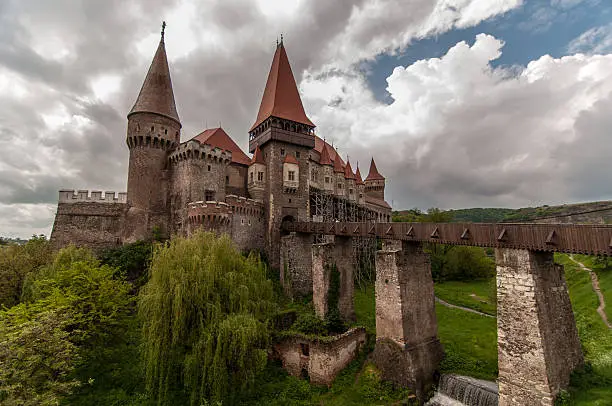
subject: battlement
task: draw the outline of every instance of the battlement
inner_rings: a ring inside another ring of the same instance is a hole
[[[170,163],[177,163],[184,160],[194,159],[195,160],[206,160],[210,162],[229,164],[232,158],[232,152],[215,147],[212,147],[207,144],[202,144],[193,140],[188,141],[180,144],[175,150],[170,153],[169,157]]]
[[[241,196],[231,195],[226,195],[226,202],[232,209],[234,213],[244,214],[254,216],[263,216],[264,212],[264,207],[263,203],[250,199]]]
[[[94,203],[127,203],[127,193],[123,192],[117,193],[113,191],[109,191],[101,192],[103,191],[75,190],[60,190],[58,202],[61,203],[79,203],[83,202]]]
[[[228,204],[224,202],[212,201],[198,201],[196,202],[188,203],[188,216],[190,224],[203,224],[203,223],[211,225],[228,225],[231,220],[232,210]]]

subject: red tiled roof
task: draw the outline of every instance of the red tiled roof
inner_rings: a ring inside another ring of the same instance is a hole
[[[344,169],[341,161],[337,155],[336,158],[333,163],[334,171],[334,172],[339,173],[343,173],[344,171]]]
[[[162,37],[144,81],[137,99],[128,116],[137,113],[156,113],[174,120],[180,124],[180,120],[177,111],[172,86],[166,53],[164,41]]]
[[[292,155],[290,154],[288,154],[285,156],[284,163],[298,164],[298,162],[296,158]]]
[[[366,181],[371,180],[385,180],[385,178],[379,173],[373,158],[372,157],[369,173],[366,179],[365,178]]]
[[[333,165],[332,161],[331,161],[329,153],[327,148],[323,148],[321,153],[320,154],[319,164],[324,165]]]
[[[366,195],[365,199],[365,203],[374,205],[385,208],[389,208],[390,209],[391,207],[385,200],[374,198]]]
[[[263,154],[260,149],[259,146],[260,145],[257,145],[253,156],[250,163],[251,165],[256,163],[259,164],[264,164],[265,166],[265,160],[264,162]]]
[[[272,116],[285,119],[315,127],[306,115],[283,43],[281,42],[277,47],[270,70],[257,117],[256,121],[249,131],[251,131],[265,120]]]
[[[326,149],[329,156],[332,161],[339,160],[344,169],[344,163],[335,149],[330,144],[326,142],[322,139],[315,135],[315,145],[314,150],[320,154],[322,154],[323,150]]]
[[[222,128],[214,128],[210,129],[207,129],[191,139],[196,140],[203,144],[207,144],[213,147],[215,147],[232,152],[232,162],[244,165],[250,165],[251,160],[240,148]]]
[[[364,185],[364,182],[360,173],[359,165],[358,167],[357,165],[357,169],[355,177],[357,186],[358,185]]]
[[[352,169],[350,163],[347,158],[347,163],[345,167],[344,172],[345,179],[355,179],[355,175],[353,174]]]

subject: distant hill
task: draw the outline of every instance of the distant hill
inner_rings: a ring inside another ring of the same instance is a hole
[[[489,223],[502,222],[527,222],[550,223],[578,223],[601,224],[612,224],[612,201],[591,202],[553,206],[528,207],[517,209],[495,208],[476,208],[449,210],[443,213],[453,216],[451,222],[485,222]],[[419,221],[424,215],[413,208],[412,210],[393,211],[394,221]]]

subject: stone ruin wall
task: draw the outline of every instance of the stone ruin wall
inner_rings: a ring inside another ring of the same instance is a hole
[[[81,190],[77,192],[73,190],[60,190],[58,205],[50,241],[55,248],[62,248],[72,243],[81,246],[86,246],[96,251],[121,245],[121,238],[125,213],[127,209],[127,193],[117,193],[110,191],[104,192]]]
[[[297,335],[283,340],[274,346],[275,355],[281,359],[284,369],[291,375],[300,377],[307,373],[312,383],[316,384],[331,385],[338,373],[354,360],[366,342],[366,330],[362,327],[356,327],[340,335],[322,340],[312,339]]]
[[[290,297],[302,296],[306,296],[312,293],[313,289],[312,264],[312,250],[313,238],[311,234],[291,233],[280,238],[280,281],[286,294]]]

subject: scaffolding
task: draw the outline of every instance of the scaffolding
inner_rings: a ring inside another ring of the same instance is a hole
[[[332,195],[333,193],[315,188],[310,188],[310,205],[312,221],[319,222],[375,222],[377,217],[375,212],[363,206],[340,197]],[[364,237],[361,236],[352,238],[352,256],[355,272],[354,276],[355,282],[358,286],[362,286],[366,283],[374,281],[375,271],[375,254],[378,245],[376,237]],[[314,237],[314,243],[322,243],[333,242],[333,236],[317,234]]]

